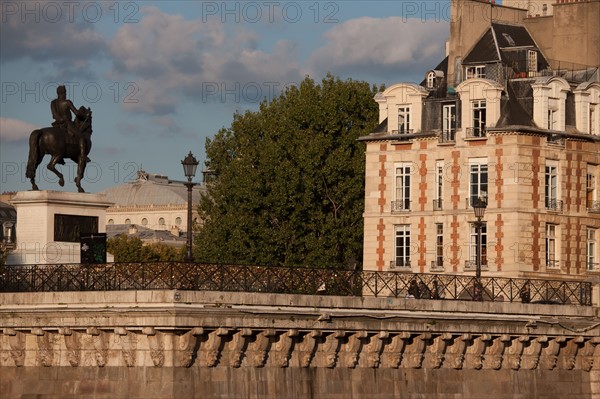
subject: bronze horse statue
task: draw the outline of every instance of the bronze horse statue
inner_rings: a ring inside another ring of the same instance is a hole
[[[36,171],[46,154],[51,155],[51,159],[47,166],[48,169],[58,176],[60,187],[64,186],[64,176],[55,168],[56,164],[65,164],[64,159],[67,158],[72,160],[78,165],[76,178],[74,180],[79,192],[85,192],[81,185],[81,181],[84,175],[86,165],[89,160],[87,156],[91,149],[92,119],[92,112],[90,108],[86,108],[82,106],[78,111],[74,123],[75,128],[79,133],[79,137],[74,137],[64,129],[57,126],[43,128],[32,131],[29,140],[29,155],[26,172],[26,177],[30,179],[33,190],[39,190],[35,182]]]

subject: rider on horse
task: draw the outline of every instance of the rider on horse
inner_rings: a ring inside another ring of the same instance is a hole
[[[63,85],[57,86],[57,98],[51,102],[51,108],[52,116],[55,120],[52,124],[52,126],[63,130],[66,134],[67,141],[80,145],[82,155],[85,154],[86,146],[88,145],[86,139],[81,134],[79,127],[79,123],[73,124],[71,116],[72,118],[71,112],[78,116],[79,112],[74,106],[72,102],[67,99],[66,87]],[[86,157],[86,162],[90,162],[90,159]],[[64,165],[64,159],[59,162]]]

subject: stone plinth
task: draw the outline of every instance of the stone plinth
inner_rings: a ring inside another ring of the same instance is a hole
[[[43,190],[45,191],[33,191],[19,192],[12,198],[11,203],[15,206],[17,214],[17,249],[8,256],[7,264],[40,264],[63,263],[80,263],[80,254],[79,233],[105,233],[106,217],[106,209],[111,205],[103,194],[78,193]],[[96,231],[79,231],[83,229]]]

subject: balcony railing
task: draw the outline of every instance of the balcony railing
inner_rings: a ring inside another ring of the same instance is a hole
[[[409,297],[409,287],[416,285],[420,288],[418,298],[454,300],[473,300],[475,283],[482,288],[481,300],[488,301],[524,302],[522,291],[527,288],[527,300],[533,303],[571,304],[592,306],[592,282],[483,277],[476,281],[474,276],[441,274],[427,274],[389,271],[383,272],[339,269],[306,268],[165,262],[147,263],[117,263],[94,265],[61,264],[9,266],[0,271],[0,292],[112,291],[139,290],[182,290],[319,295]]]
[[[438,271],[444,271],[444,267],[443,262],[433,261],[431,261],[430,270],[431,271],[435,272]]]
[[[464,271],[475,271],[477,267],[477,264],[475,260],[465,260],[464,269]],[[486,260],[482,260],[481,269],[481,270],[486,271],[488,270],[488,265]]]
[[[565,147],[565,142],[566,142],[564,137],[559,135],[550,135],[548,136],[547,137],[547,143],[550,145],[557,146],[563,148]]]
[[[455,143],[455,131],[453,130],[451,131],[445,131],[441,132],[438,138],[440,144],[441,143]]]
[[[487,137],[487,133],[485,128],[479,127],[467,127],[466,130],[466,138],[483,138]]]
[[[586,264],[586,269],[589,271],[600,271],[600,263],[597,263],[589,262],[587,263]]]
[[[433,202],[433,210],[442,210],[443,208],[443,200],[441,199],[434,199]]]
[[[590,212],[596,213],[600,213],[600,201],[588,200],[586,206],[587,204],[587,211]]]
[[[547,259],[546,264],[547,269],[560,269],[559,260],[548,260]]]
[[[483,201],[481,202],[485,203],[486,208],[488,203],[487,201],[487,197],[486,197],[483,199],[481,199],[477,197],[468,197],[466,198],[465,199],[466,207],[467,209],[475,207],[473,206],[475,205],[479,205],[479,201]]]
[[[392,213],[401,212],[406,212],[410,211],[410,200],[398,200],[396,201],[392,201],[391,204],[391,211]]]
[[[393,269],[399,270],[403,270],[410,271],[411,269],[411,264],[410,259],[406,259],[402,260],[403,259],[398,259],[398,260],[390,262],[390,270],[395,270]]]
[[[546,199],[545,202],[546,209],[550,211],[558,212],[562,212],[563,210],[563,202],[562,200],[550,199]]]
[[[407,134],[411,134],[413,133],[413,129],[402,129],[400,130],[392,130],[392,134],[396,134],[400,135]]]

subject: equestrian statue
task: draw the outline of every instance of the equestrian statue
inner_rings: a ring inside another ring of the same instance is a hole
[[[62,85],[57,87],[57,98],[51,102],[51,110],[54,120],[52,126],[35,130],[31,133],[29,141],[29,155],[26,172],[26,177],[30,179],[33,190],[39,190],[35,182],[36,170],[47,153],[52,158],[46,167],[59,177],[59,186],[64,186],[64,176],[56,168],[57,164],[65,165],[65,158],[73,160],[77,165],[77,175],[74,180],[79,192],[84,192],[81,185],[86,165],[91,160],[87,157],[91,149],[92,119],[92,112],[90,108],[81,107],[77,110],[71,101],[67,99],[66,87]],[[75,115],[74,121],[71,114]]]

